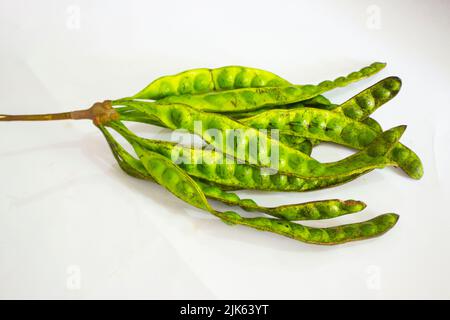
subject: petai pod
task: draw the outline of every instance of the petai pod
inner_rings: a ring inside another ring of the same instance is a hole
[[[402,83],[400,78],[392,76],[384,79],[359,93],[333,109],[334,112],[341,113],[350,118],[355,120],[362,121],[365,119],[377,109],[384,104],[392,99],[397,95],[401,88]]]
[[[268,86],[274,87],[291,85],[286,80],[270,72],[254,68],[239,66],[227,66],[214,69],[201,68],[188,70],[174,75],[159,77],[138,93],[131,97],[133,99],[139,99],[156,100],[171,96],[189,94],[200,94],[210,92],[252,87],[255,88]]]
[[[234,193],[223,191],[218,185],[211,185],[200,181],[196,181],[208,198],[220,201],[229,205],[238,206],[248,211],[259,211],[278,218],[290,221],[307,220],[314,220],[329,219],[356,212],[363,210],[366,206],[363,202],[352,200],[348,200],[344,201],[336,199],[319,201],[315,201],[298,204],[292,204],[273,207],[264,207],[257,205],[255,201],[251,199],[240,199],[238,195]]]
[[[305,108],[287,109],[289,110],[278,109],[265,112],[253,117],[239,120],[241,123],[254,128],[280,129],[280,139],[283,139],[284,135],[293,136],[297,135],[301,138],[305,138],[332,142],[361,150],[368,146],[379,134],[380,127],[376,121],[370,118],[365,119],[364,122],[356,121],[343,115],[330,111],[303,107]],[[420,178],[423,172],[421,162],[417,155],[411,150],[399,142],[395,144],[389,155],[393,162],[404,170],[409,175],[414,178]]]

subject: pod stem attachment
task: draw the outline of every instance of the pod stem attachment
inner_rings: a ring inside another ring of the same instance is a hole
[[[112,106],[111,101],[106,100],[103,102],[97,102],[93,104],[90,108],[83,110],[78,110],[69,112],[48,114],[19,115],[6,115],[0,114],[0,121],[42,121],[65,120],[77,120],[88,119],[93,121],[95,125],[101,125],[113,120],[118,120],[120,116],[119,115]]]

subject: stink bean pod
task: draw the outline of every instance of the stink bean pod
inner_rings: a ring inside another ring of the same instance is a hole
[[[316,178],[310,178],[306,179],[290,174],[277,173],[269,174],[259,167],[241,163],[227,162],[223,153],[213,150],[187,147],[168,142],[142,138],[135,135],[122,124],[116,121],[107,124],[131,143],[138,143],[141,147],[160,154],[171,160],[177,164],[191,176],[219,185],[222,188],[268,190],[275,191],[308,191],[321,189],[336,186],[350,181],[369,171],[363,172],[349,176],[340,177],[340,176]]]
[[[384,104],[395,97],[397,95],[401,88],[402,83],[400,78],[396,77],[388,77],[361,92],[333,109],[334,112],[341,113],[350,118],[356,120],[361,121],[365,119],[377,109]]]
[[[244,124],[257,128],[264,127],[276,128],[282,131],[280,136],[281,140],[286,135],[290,136],[297,135],[301,138],[315,139],[323,141],[327,141],[351,147],[362,151],[369,144],[378,136],[380,127],[376,121],[370,118],[367,119],[362,122],[354,121],[349,118],[329,111],[310,108],[299,108],[286,110],[279,109],[266,112],[254,117],[240,120]],[[398,141],[393,148],[389,155],[393,162],[412,178],[419,179],[423,174],[423,168],[419,157],[411,150]],[[275,122],[269,122],[274,118],[278,120]]]

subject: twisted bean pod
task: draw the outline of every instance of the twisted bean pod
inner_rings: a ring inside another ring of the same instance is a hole
[[[279,129],[281,133],[291,135],[324,141],[328,141],[358,149],[362,149],[374,140],[379,134],[366,125],[360,122],[334,112],[320,109],[303,107],[304,108],[286,109],[274,109],[249,118],[241,119],[240,122],[248,126],[258,129]]]
[[[296,135],[303,137],[324,141],[328,141],[362,150],[372,142],[378,136],[380,128],[378,124],[375,120],[363,120],[371,125],[369,126],[362,122],[356,121],[331,111],[309,108],[305,108],[290,109],[286,110],[278,109],[265,112],[253,117],[239,120],[241,123],[254,128],[268,128],[281,130],[281,138],[285,133],[289,136]],[[389,155],[396,166],[400,167],[411,177],[417,179],[422,176],[423,170],[421,162],[417,155],[411,150],[402,144],[398,142],[391,151]]]
[[[201,112],[184,105],[175,104],[167,105],[163,108],[154,104],[138,101],[120,102],[129,107],[134,107],[139,111],[156,117],[168,127],[174,129],[185,129],[192,133],[200,135],[204,140],[216,148],[237,159],[261,166],[268,166],[267,162],[258,155],[250,154],[252,140],[256,140],[268,148],[268,156],[276,148],[279,153],[278,170],[285,173],[294,174],[300,177],[347,176],[393,164],[384,156],[404,132],[405,127],[401,126],[390,130],[382,137],[389,138],[377,140],[378,147],[370,147],[340,161],[328,163],[321,163],[305,154],[290,148],[279,142],[271,139],[256,129],[250,128],[225,116]],[[215,137],[210,135],[209,129],[216,129],[226,133],[231,128],[233,136],[236,132],[241,132],[247,137],[226,137],[225,141],[216,141]],[[197,130],[195,122],[199,122],[203,125]],[[236,149],[245,150],[245,155],[240,154]]]

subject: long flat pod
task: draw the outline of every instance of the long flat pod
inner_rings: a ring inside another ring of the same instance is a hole
[[[144,148],[162,155],[176,163],[191,176],[213,183],[233,189],[248,189],[282,191],[309,191],[332,187],[338,185],[348,182],[367,172],[342,177],[303,178],[290,174],[276,173],[269,175],[259,167],[241,163],[226,163],[223,153],[212,150],[182,146],[169,142],[142,138],[137,136],[120,123],[115,121],[107,124],[119,133],[131,143],[135,142]]]
[[[314,228],[283,220],[262,217],[256,218],[245,218],[233,211],[221,212],[216,210],[211,207],[203,193],[193,179],[188,176],[185,172],[174,164],[168,159],[156,153],[138,149],[137,152],[145,168],[154,179],[177,197],[190,204],[205,210],[229,224],[241,225],[253,228],[258,230],[271,232],[291,238],[306,243],[326,245],[333,245],[340,244],[351,241],[362,240],[376,237],[383,234],[393,227],[398,222],[398,215],[390,213],[381,215],[373,219],[363,222],[334,227],[322,228]]]
[[[344,201],[336,199],[306,202],[304,203],[284,205],[272,207],[266,207],[258,205],[253,199],[242,199],[235,193],[224,190],[222,186],[204,182],[198,179],[194,178],[195,181],[207,198],[219,201],[231,206],[238,206],[248,211],[256,211],[265,213],[278,218],[292,221],[301,220],[320,220],[333,218],[363,210],[366,206],[363,202],[352,200],[348,200]],[[136,159],[125,150],[102,125],[99,127],[111,148],[113,154],[122,170],[131,176],[141,179],[153,181],[155,180],[149,175],[141,161]]]

